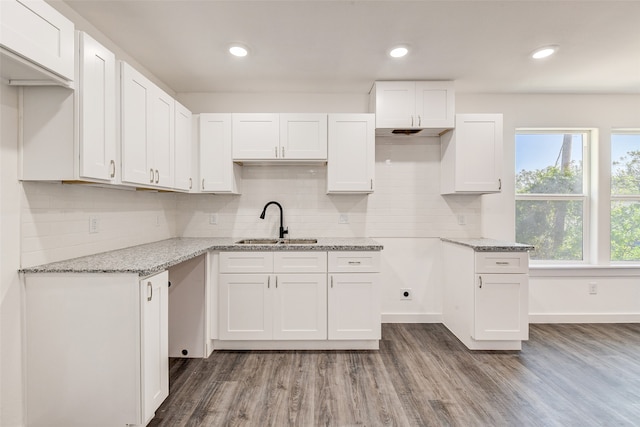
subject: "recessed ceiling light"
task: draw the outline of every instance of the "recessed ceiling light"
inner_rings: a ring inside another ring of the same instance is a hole
[[[538,49],[531,54],[532,58],[536,59],[540,59],[548,57],[552,55],[557,52],[559,46],[555,45],[549,45],[551,46],[546,46]]]
[[[238,44],[234,44],[229,47],[229,52],[233,55],[239,57],[243,57],[247,56],[248,52],[248,48],[242,45]]]
[[[389,51],[389,55],[394,58],[400,58],[405,56],[408,52],[408,48],[403,46],[398,46]]]

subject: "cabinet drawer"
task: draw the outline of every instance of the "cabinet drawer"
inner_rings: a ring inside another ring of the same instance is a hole
[[[273,262],[274,268],[274,272],[279,273],[325,273],[327,269],[327,252],[275,252]]]
[[[220,273],[271,273],[273,270],[273,252],[220,252]]]
[[[355,252],[348,251],[344,252],[329,252],[328,257],[328,272],[379,272],[380,257],[380,253],[376,251],[363,251]]]
[[[477,273],[528,273],[528,252],[476,252],[475,257],[475,269]]]

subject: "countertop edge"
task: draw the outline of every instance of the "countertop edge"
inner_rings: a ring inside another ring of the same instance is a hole
[[[493,239],[481,238],[474,239],[470,238],[463,238],[459,239],[451,238],[441,238],[441,241],[464,246],[471,248],[477,252],[526,252],[536,249],[533,245],[502,241]]]

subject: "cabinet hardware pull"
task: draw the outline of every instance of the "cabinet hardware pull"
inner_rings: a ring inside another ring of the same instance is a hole
[[[333,288],[334,287],[333,276],[331,276],[331,288]]]
[[[276,276],[275,279],[275,287],[278,288],[278,276]]]
[[[202,190],[206,189],[205,188],[205,180],[203,177],[202,182]]]
[[[414,125],[414,118],[412,114],[411,119],[411,127],[415,126]]]
[[[268,280],[267,283],[269,289],[270,287],[270,276],[268,276]]]
[[[373,190],[373,179],[370,179],[370,190]]]
[[[154,173],[153,169],[150,169],[150,183],[153,183],[154,179]]]
[[[509,262],[503,261],[498,261],[497,260],[496,265],[509,265]]]
[[[116,170],[115,161],[113,160],[111,160],[110,163],[111,170],[110,177],[113,178],[115,177]]]
[[[285,158],[285,147],[283,147],[285,146],[281,147],[281,157],[284,158]]]
[[[147,300],[148,302],[152,301],[153,295],[153,291],[152,282],[149,281],[147,284],[147,295],[148,293]]]
[[[275,157],[278,158],[278,147],[276,147],[278,146],[274,147],[275,151]]]
[[[159,182],[159,171],[156,169],[155,173],[156,175],[155,183],[158,184]]]
[[[190,182],[189,186],[189,190],[191,190],[193,185],[193,181],[192,178],[189,178],[189,184]]]
[[[482,279],[481,275],[480,277],[479,275],[479,288],[481,289],[483,284]]]
[[[362,263],[359,261],[348,261],[348,264],[353,265],[359,265]]]
[[[499,180],[499,188],[497,189],[501,190],[502,186],[502,183],[500,177]]]
[[[422,116],[418,115],[418,127],[421,127],[421,117]]]

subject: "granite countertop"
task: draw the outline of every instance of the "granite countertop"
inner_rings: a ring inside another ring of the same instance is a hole
[[[154,274],[180,263],[196,257],[208,251],[379,251],[383,249],[382,245],[369,238],[317,238],[318,242],[314,244],[237,244],[238,238],[176,238],[92,255],[21,269],[21,273],[130,273],[137,274],[142,277]]]
[[[534,250],[536,248],[531,245],[498,240],[493,239],[481,238],[441,238],[442,241],[453,243],[469,247],[479,252],[522,252]]]

